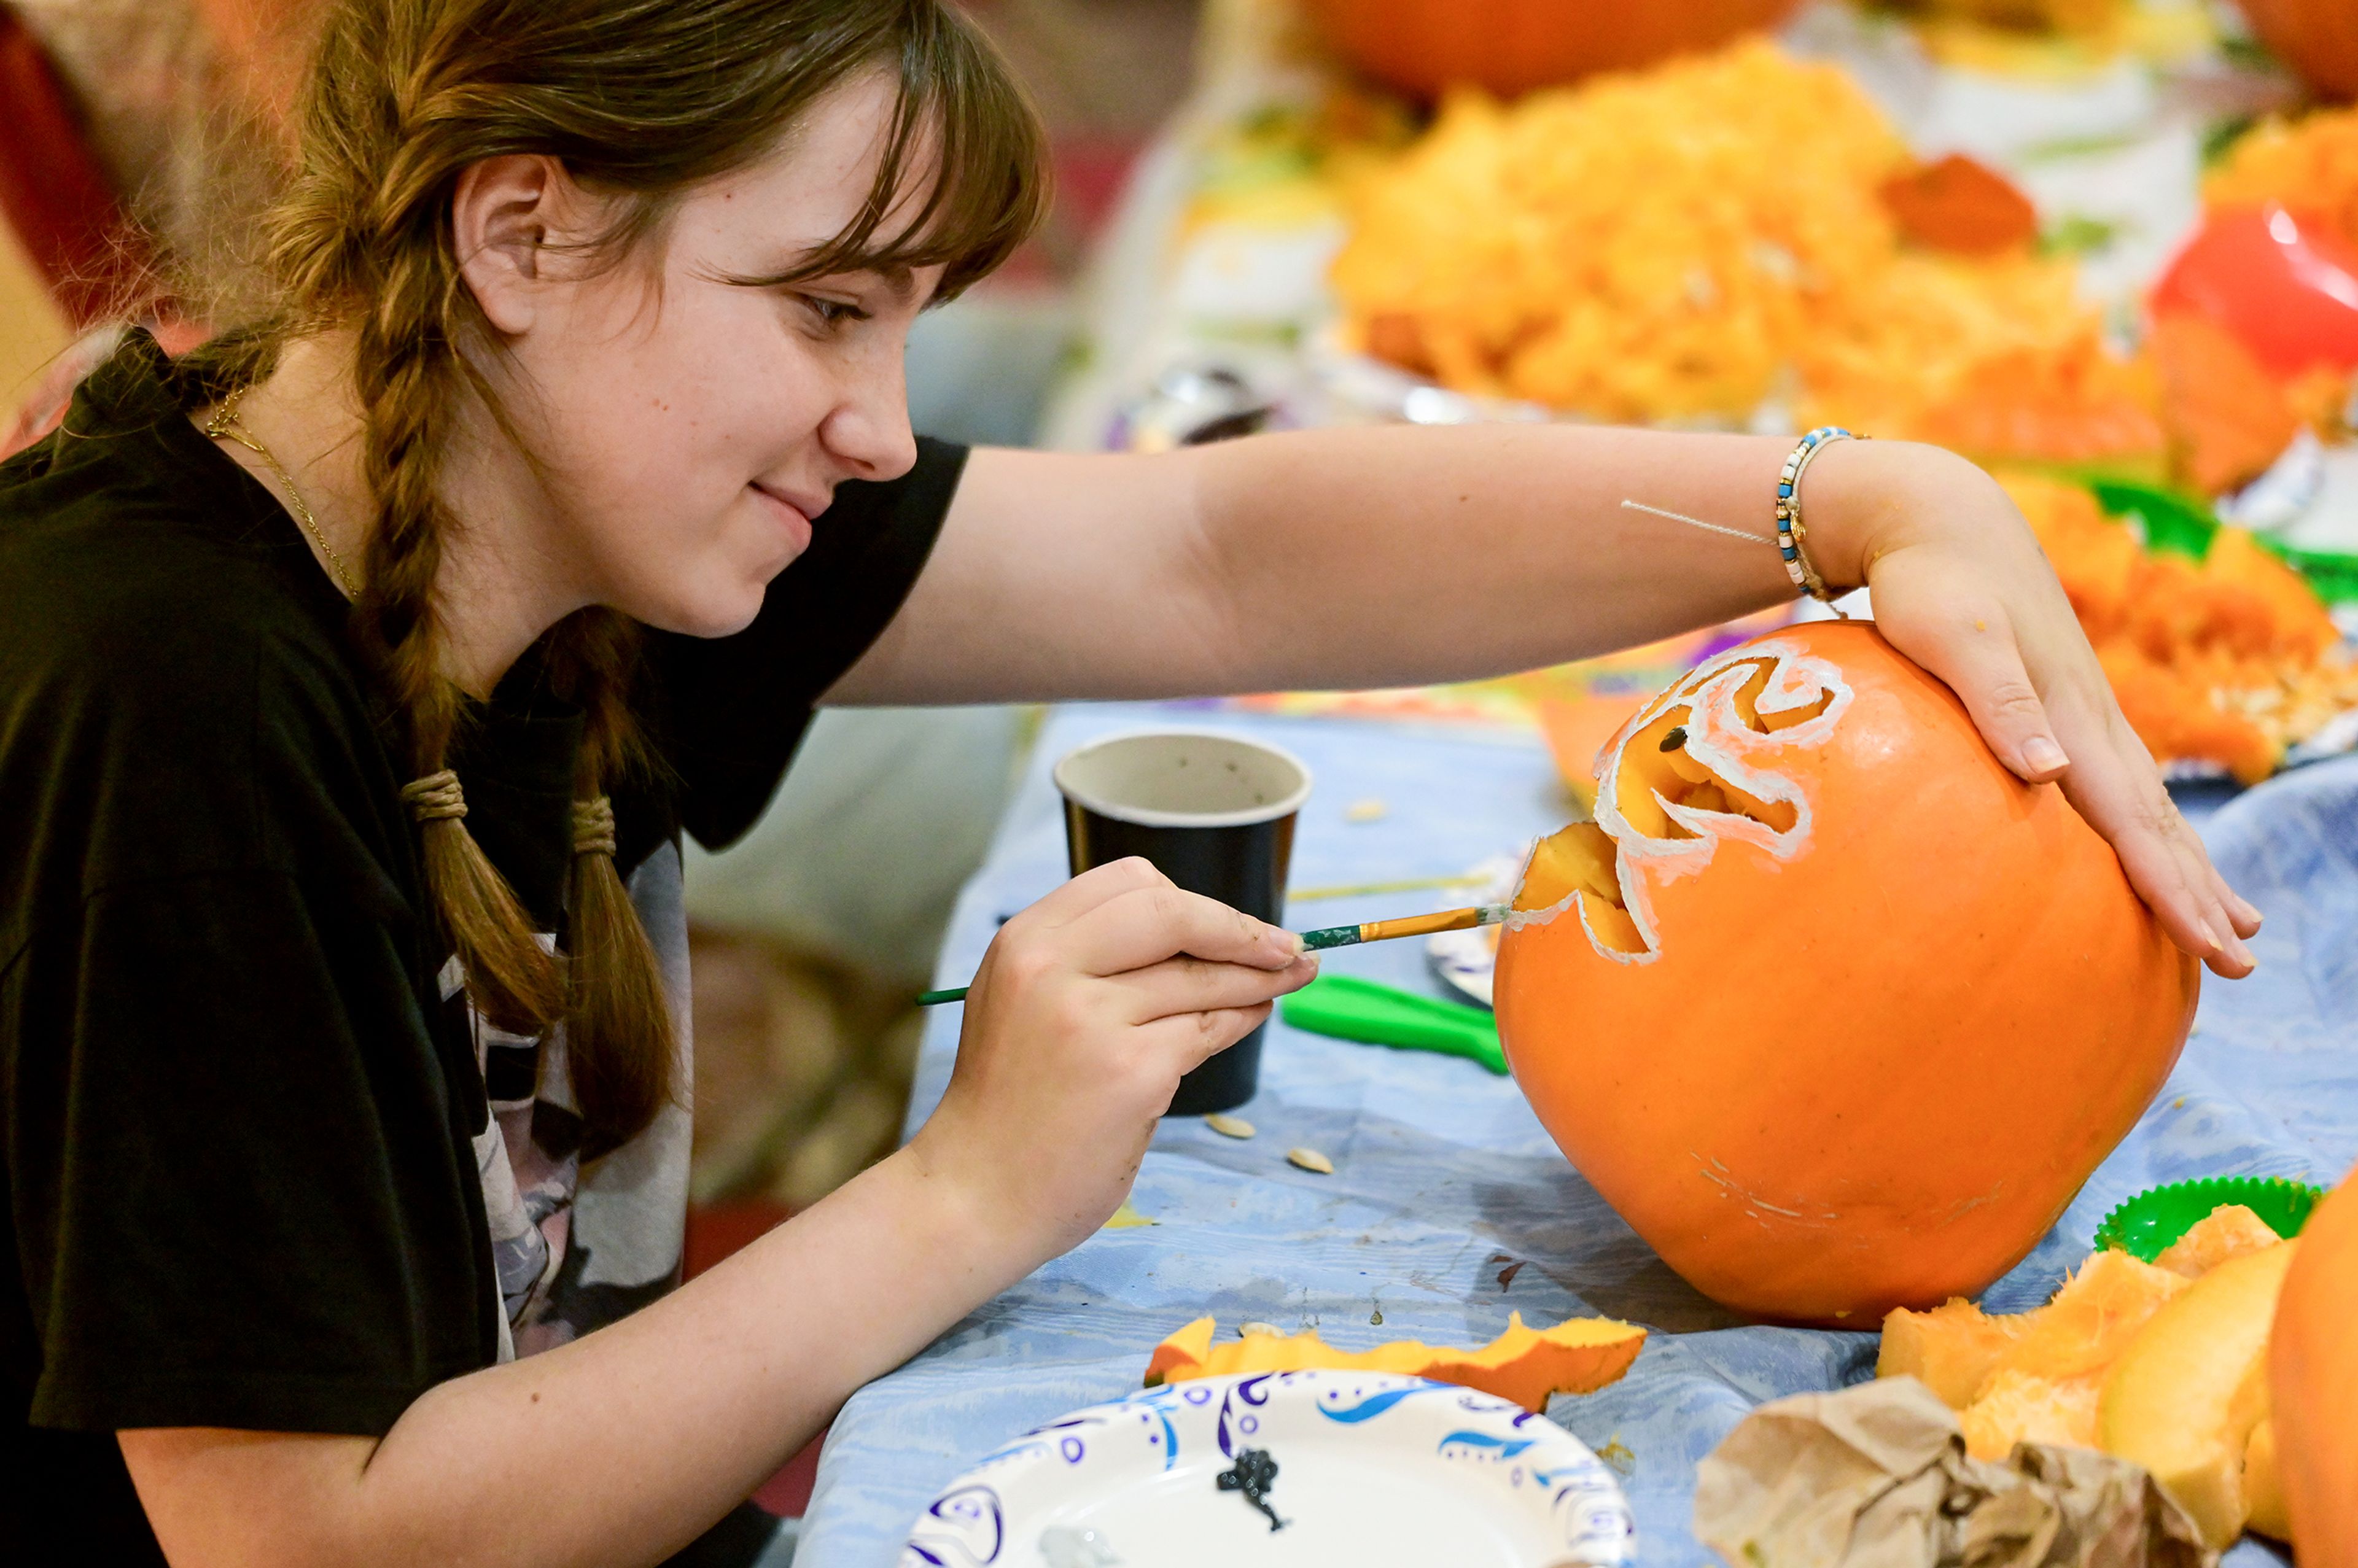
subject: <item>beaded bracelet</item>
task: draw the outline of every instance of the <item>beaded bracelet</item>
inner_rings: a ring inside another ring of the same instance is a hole
[[[1782,467],[1778,485],[1775,514],[1777,543],[1790,578],[1798,589],[1829,604],[1846,590],[1831,589],[1804,552],[1806,531],[1802,517],[1801,485],[1804,471],[1819,450],[1839,439],[1862,439],[1844,428],[1831,426],[1816,427],[1803,436]]]

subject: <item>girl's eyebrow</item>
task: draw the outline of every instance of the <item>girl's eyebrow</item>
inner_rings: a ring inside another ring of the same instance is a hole
[[[856,266],[825,274],[813,273],[807,266],[790,266],[775,272],[752,275],[717,274],[717,280],[729,286],[755,288],[777,287],[794,284],[811,284],[827,277],[847,278],[872,277],[880,282],[898,304],[906,304],[915,294],[914,269],[903,264],[890,264],[875,266]]]

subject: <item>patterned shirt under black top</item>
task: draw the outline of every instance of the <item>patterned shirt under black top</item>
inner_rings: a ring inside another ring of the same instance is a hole
[[[689,1110],[677,1101],[663,1108],[645,1130],[585,1166],[580,1158],[581,1119],[569,1086],[562,1024],[539,1038],[509,1034],[480,1018],[460,994],[460,970],[454,957],[440,976],[446,1006],[465,1007],[484,1078],[492,1122],[473,1141],[503,1306],[503,1360],[560,1346],[653,1300],[676,1281],[681,1261],[691,1136]],[[678,1040],[681,1082],[687,1082],[693,1061],[687,996],[687,944],[679,851],[666,842],[633,872],[626,884],[654,951]]]

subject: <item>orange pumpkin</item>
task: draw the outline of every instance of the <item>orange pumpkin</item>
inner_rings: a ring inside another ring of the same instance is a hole
[[[1747,31],[1771,27],[1794,9],[1799,0],[1650,0],[1645,4],[1606,5],[1595,0],[1310,0],[1308,9],[1329,42],[1351,63],[1386,85],[1422,97],[1433,97],[1448,87],[1467,82],[1503,96],[1570,81],[1597,70],[1638,69],[1681,53],[1710,50]]]
[[[1572,1162],[1675,1271],[1723,1304],[1759,1317],[1870,1327],[1890,1309],[1974,1295],[2027,1253],[2149,1102],[2176,1060],[2195,1011],[2199,974],[2136,898],[2111,849],[2052,787],[2020,784],[1988,752],[1954,696],[1861,623],[1825,622],[1773,633],[1708,660],[1641,710],[1600,758],[1595,818],[1548,839],[1534,852],[1500,945],[1495,984],[1500,1036],[1519,1085]]]
[[[2276,1459],[2298,1561],[2305,1568],[2348,1568],[2358,1563],[2358,1169],[2311,1214],[2301,1231],[2299,1252],[2282,1285],[2271,1337],[2269,1376]]]
[[[2242,0],[2242,7],[2253,28],[2268,49],[2320,95],[2341,100],[2358,95],[2358,13],[2341,0]]]

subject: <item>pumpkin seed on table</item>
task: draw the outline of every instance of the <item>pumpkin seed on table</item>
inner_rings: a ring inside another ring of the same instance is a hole
[[[1288,1152],[1287,1160],[1297,1167],[1315,1173],[1332,1174],[1335,1167],[1329,1158],[1318,1151],[1305,1147],[1296,1147]]]
[[[1215,1113],[1205,1116],[1205,1123],[1211,1130],[1232,1139],[1248,1140],[1256,1136],[1257,1130],[1252,1123],[1242,1119],[1223,1114]]]

